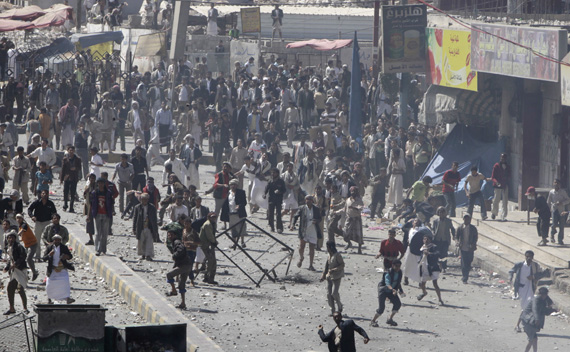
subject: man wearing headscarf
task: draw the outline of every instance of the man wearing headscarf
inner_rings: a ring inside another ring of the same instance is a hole
[[[16,311],[14,305],[14,298],[16,290],[18,290],[22,301],[23,308],[27,313],[27,297],[24,289],[27,287],[28,279],[26,269],[26,250],[16,239],[17,235],[13,230],[6,235],[8,243],[6,250],[9,258],[8,263],[4,269],[4,273],[9,273],[9,282],[7,288],[7,293],[10,307],[8,311],[4,312],[4,315],[14,314]]]
[[[48,262],[47,271],[46,291],[48,298],[48,304],[52,304],[54,300],[65,300],[68,305],[76,301],[70,297],[70,286],[68,270],[74,270],[74,266],[67,262],[72,259],[72,255],[68,247],[62,243],[62,237],[56,234],[53,238],[53,243],[48,246],[44,254],[43,260]]]

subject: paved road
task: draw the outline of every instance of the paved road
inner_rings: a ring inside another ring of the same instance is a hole
[[[453,265],[440,281],[446,306],[439,307],[433,290],[421,303],[414,298],[420,292],[416,285],[405,287],[408,296],[403,299],[404,306],[396,317],[399,327],[387,327],[384,317],[380,317],[380,328],[369,328],[368,322],[377,306],[376,287],[381,275],[376,270],[382,262],[374,259],[381,240],[387,236],[386,226],[384,230],[365,230],[364,255],[358,255],[354,250],[342,251],[346,264],[347,275],[342,282],[340,293],[345,306],[345,313],[368,331],[372,340],[367,346],[358,338],[358,351],[399,351],[410,348],[420,351],[503,351],[522,350],[526,343],[525,335],[514,333],[513,328],[519,313],[519,301],[511,301],[509,288],[496,277],[479,276],[475,271],[469,285],[463,285],[458,277],[459,270]],[[281,281],[274,283],[264,280],[259,289],[218,253],[218,274],[219,288],[200,284],[195,288],[189,289],[187,296],[188,309],[184,314],[226,350],[275,351],[327,351],[326,345],[321,343],[315,330],[319,324],[332,329],[333,323],[326,301],[326,284],[318,281],[326,257],[324,252],[318,252],[314,261],[318,272],[307,271],[308,257],[302,270],[292,264],[289,276],[285,276],[286,262],[275,270]],[[157,260],[153,262],[140,262],[136,253],[136,240],[131,232],[131,223],[116,218],[114,225],[115,236],[110,238],[109,250],[121,257],[132,268],[143,276],[151,286],[163,292],[167,288],[165,274],[173,266],[164,244],[155,246]],[[570,326],[566,317],[549,317],[539,340],[542,351],[570,350]],[[252,231],[247,239],[248,251],[254,257],[260,257],[273,243],[256,231]],[[265,268],[285,255],[279,246],[274,246],[259,259]],[[201,166],[202,193],[213,181],[213,167]],[[244,255],[230,250],[227,252],[257,277],[262,273],[246,261]],[[298,242],[296,232],[287,232],[278,237],[295,249]],[[63,223],[84,223],[84,218],[77,214],[62,213]],[[248,218],[268,230],[265,213],[261,212]],[[52,198],[58,207],[62,206],[61,198],[62,188],[54,183],[55,194]],[[157,178],[161,176],[162,168],[155,165],[151,173]],[[231,245],[228,239],[220,239],[220,248],[226,249]],[[115,310],[119,318],[126,319],[127,310]],[[213,199],[205,197],[205,204],[213,209]],[[178,297],[169,298],[173,305],[178,303]],[[87,303],[81,294],[77,303]],[[103,168],[112,173],[111,165]],[[90,299],[89,303],[100,303]]]

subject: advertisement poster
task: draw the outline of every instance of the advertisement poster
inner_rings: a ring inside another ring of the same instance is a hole
[[[529,49],[513,44],[501,38],[507,39],[533,49],[537,52],[557,60],[561,59],[567,52],[567,30],[544,29],[498,25],[476,24],[475,27],[485,31],[472,30],[471,66],[474,71],[485,72],[509,76],[548,81],[557,82],[559,78],[559,63],[548,60],[535,54]]]
[[[260,7],[249,7],[247,8],[242,8],[240,9],[242,29],[242,33],[256,33],[261,32],[261,28]]]
[[[407,5],[403,6],[382,6],[382,34],[383,38],[382,57],[383,62],[381,70],[385,73],[414,72],[425,72],[425,66],[426,44],[425,31],[427,24],[427,11],[425,5]]]
[[[428,69],[431,76],[432,84],[455,88],[477,91],[478,87],[477,80],[477,72],[471,70],[471,31],[465,31],[427,28],[426,32],[428,47]]]

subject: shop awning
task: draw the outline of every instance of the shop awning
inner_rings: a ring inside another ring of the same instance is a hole
[[[98,44],[113,41],[120,44],[124,37],[122,31],[116,31],[112,32],[106,32],[83,34],[73,34],[71,37],[71,43],[78,43],[82,49]]]
[[[431,85],[425,93],[423,102],[420,107],[420,112],[418,116],[419,122],[431,126],[441,123],[462,123],[466,125],[477,126],[487,125],[491,121],[500,117],[501,94],[490,86],[491,79],[484,83],[485,87],[477,92],[435,85]]]
[[[352,44],[352,39],[326,40],[328,39],[310,39],[312,40],[294,42],[294,43],[287,44],[286,48],[290,49],[295,48],[300,48],[308,46],[316,50],[323,51],[334,50],[342,48],[348,46]]]

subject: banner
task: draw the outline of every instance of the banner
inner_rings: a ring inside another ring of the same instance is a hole
[[[478,87],[477,80],[477,72],[471,70],[471,31],[466,31],[429,28],[426,30],[428,53],[428,61],[432,84],[455,88],[477,91]]]
[[[258,44],[256,43],[243,42],[239,40],[231,40],[230,43],[230,60],[231,64],[230,67],[232,76],[236,68],[234,64],[237,61],[241,63],[242,68],[251,56],[255,59],[255,64],[252,69],[253,74],[257,76],[258,68],[258,60],[260,56],[260,52]]]
[[[387,73],[410,72],[425,72],[425,67],[426,41],[425,34],[427,23],[427,11],[425,5],[406,5],[402,6],[382,6],[382,72]]]
[[[561,104],[566,106],[570,106],[570,54],[567,54],[562,61],[566,64],[560,64],[561,84],[560,82],[561,92]]]
[[[567,30],[543,29],[498,25],[475,24],[472,26],[494,35],[490,35],[476,30],[472,30],[471,55],[471,68],[476,71],[523,78],[557,82],[559,78],[559,63],[540,57],[527,49],[511,43],[501,38],[507,39],[533,49],[537,52],[559,61],[567,52]]]
[[[260,7],[249,7],[247,8],[242,8],[240,9],[242,29],[242,33],[256,33],[261,32],[261,26]]]

